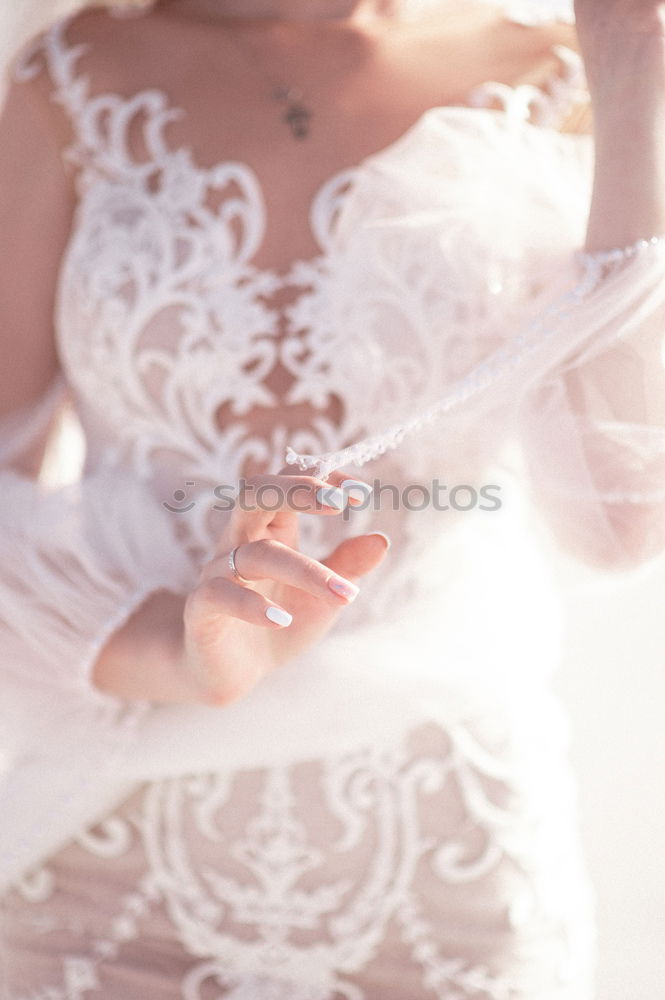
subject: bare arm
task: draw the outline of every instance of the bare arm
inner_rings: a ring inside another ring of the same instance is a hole
[[[592,253],[633,246],[636,242],[665,234],[665,4],[657,0],[576,0],[577,28],[592,101],[595,166],[592,202],[587,229],[586,250]],[[619,342],[565,376],[566,389],[574,412],[590,420],[665,430],[665,368],[663,358],[665,318],[659,309],[632,339]],[[607,516],[622,544],[626,564],[637,563],[665,547],[665,520],[661,504],[615,504],[606,508]],[[589,454],[589,467],[594,474],[594,456]]]
[[[49,121],[45,98],[38,85],[22,85],[10,89],[0,125],[0,244],[2,248],[0,272],[0,300],[2,312],[0,327],[0,421],[35,403],[41,398],[59,369],[54,341],[53,316],[57,275],[61,257],[70,230],[74,203],[72,185],[64,170],[55,120]],[[43,441],[39,441],[13,465],[31,475],[38,469]]]
[[[586,249],[591,253],[629,246],[638,241],[665,234],[665,3],[655,0],[578,0],[578,27],[593,105],[593,126],[595,145],[595,171],[592,204],[587,228]],[[641,346],[651,353],[637,358],[629,347],[620,346],[606,358],[585,370],[584,377],[590,386],[601,388],[609,413],[621,420],[650,421],[665,428],[665,374],[662,363],[663,331],[656,324],[651,341],[645,339]]]
[[[665,4],[656,0],[601,0],[579,0],[578,5],[578,28],[593,103],[596,156],[594,191],[587,235],[587,250],[594,251],[629,245],[638,240],[665,233]]]

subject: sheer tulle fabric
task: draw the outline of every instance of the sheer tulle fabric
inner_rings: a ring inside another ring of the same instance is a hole
[[[554,524],[572,514],[574,504],[582,515],[578,551],[601,565],[638,562],[662,552],[665,502],[665,358],[664,239],[654,237],[618,251],[587,255],[564,244],[580,238],[591,168],[588,140],[531,128],[491,115],[474,119],[451,108],[431,112],[411,134],[368,166],[345,205],[337,233],[359,279],[356,294],[375,301],[381,285],[398,295],[406,255],[419,262],[418,293],[435,297],[435,276],[452,221],[457,223],[457,258],[484,267],[475,292],[483,294],[482,321],[484,333],[502,330],[495,347],[436,398],[436,386],[420,385],[420,401],[431,400],[413,413],[394,399],[388,399],[392,421],[378,399],[372,399],[372,412],[381,414],[368,437],[337,452],[316,455],[288,454],[289,463],[325,474],[351,462],[361,467],[393,447],[408,450],[414,435],[429,425],[444,439],[455,440],[465,426],[481,416],[503,436],[507,429],[521,439],[534,488]],[[572,386],[590,382],[595,363],[614,356],[623,364],[627,385],[617,413],[594,397],[572,400]],[[469,141],[491,152],[489,158],[472,158]],[[490,245],[492,260],[481,260]]]

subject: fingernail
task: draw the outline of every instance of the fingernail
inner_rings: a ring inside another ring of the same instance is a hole
[[[359,588],[353,584],[339,577],[331,577],[327,582],[328,588],[334,593],[344,598],[349,602],[353,601],[359,593]]]
[[[351,479],[342,481],[341,488],[345,493],[348,498],[355,500],[359,502],[363,502],[371,496],[373,492],[373,488],[367,484],[363,482]]]
[[[283,627],[289,626],[293,620],[292,615],[282,609],[270,606],[266,609],[265,614],[268,619],[274,623]]]
[[[386,550],[389,550],[392,544],[391,539],[384,533],[379,531],[368,533],[374,535],[375,535],[381,538],[385,541],[386,545]]]
[[[346,506],[346,497],[341,489],[333,487],[321,487],[317,490],[316,497],[319,503],[328,507],[339,510],[343,510]]]

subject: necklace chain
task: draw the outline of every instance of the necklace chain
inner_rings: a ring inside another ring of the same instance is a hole
[[[298,140],[302,140],[308,137],[310,129],[310,123],[313,116],[312,110],[304,103],[301,91],[284,85],[280,84],[273,87],[272,93],[274,100],[286,106],[281,117],[290,128],[293,136]]]
[[[282,107],[281,119],[290,129],[292,136],[297,140],[301,141],[309,137],[311,122],[314,114],[312,109],[306,102],[302,91],[286,83],[264,68],[259,52],[245,37],[241,37],[239,33],[235,33],[234,40],[236,46],[240,51],[244,48],[251,59],[247,60],[264,79],[269,86],[271,99]]]

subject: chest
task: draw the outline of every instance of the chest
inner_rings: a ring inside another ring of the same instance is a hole
[[[250,168],[262,195],[267,221],[253,260],[258,266],[284,271],[293,259],[310,257],[320,249],[311,226],[311,207],[330,178],[393,146],[431,107],[472,105],[485,81],[492,80],[505,90],[498,103],[499,107],[521,90],[525,117],[529,117],[529,100],[536,96],[533,84],[544,84],[541,94],[546,100],[548,81],[559,76],[573,87],[568,65],[537,34],[525,33],[483,5],[455,12],[453,4],[447,14],[410,28],[408,24],[376,33],[311,25],[290,29],[279,26],[205,26],[185,21],[174,24],[158,16],[139,19],[139,29],[148,27],[151,43],[137,38],[138,52],[155,64],[149,91],[133,85],[128,73],[122,87],[132,95],[123,103],[131,108],[133,95],[164,95],[163,146],[170,150],[189,149],[194,163],[207,171],[221,163],[240,163]],[[139,100],[121,125],[122,139],[132,160],[159,159],[160,148],[149,136],[156,123],[149,107]],[[108,113],[107,127],[112,127],[112,99],[101,94],[102,117]],[[229,192],[209,193],[209,205],[221,202]],[[99,121],[98,144],[104,142],[103,123]]]
[[[159,453],[179,447],[206,456],[238,456],[241,443],[260,440],[271,460],[279,461],[285,443],[304,435],[303,450],[329,450],[432,400],[448,384],[462,377],[514,331],[514,316],[531,281],[536,282],[540,257],[554,252],[552,233],[565,245],[583,222],[581,178],[575,200],[556,161],[558,146],[545,134],[492,112],[444,108],[426,115],[392,147],[325,182],[309,205],[310,229],[318,253],[293,260],[285,271],[257,266],[256,257],[265,236],[268,215],[260,182],[248,165],[229,161],[203,170],[185,149],[168,151],[153,128],[151,157],[137,163],[116,140],[84,175],[79,211],[61,274],[58,321],[59,350],[72,383],[105,426],[106,434]],[[155,95],[138,95],[135,101],[155,101]]]

